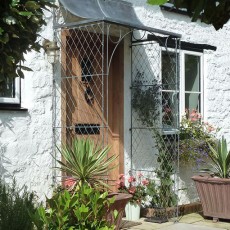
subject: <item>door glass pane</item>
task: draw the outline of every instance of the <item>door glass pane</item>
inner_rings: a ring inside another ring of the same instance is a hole
[[[8,78],[5,80],[0,81],[0,97],[14,98],[15,96],[15,80],[13,79],[8,79]]]
[[[193,91],[200,92],[200,56],[197,56],[185,54],[185,91]]]
[[[195,109],[196,111],[200,113],[201,112],[200,107],[200,93],[193,93],[189,92],[191,93],[185,93],[185,108],[189,110],[190,111],[191,111]]]

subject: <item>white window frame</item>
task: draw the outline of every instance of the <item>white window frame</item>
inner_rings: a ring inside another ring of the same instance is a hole
[[[200,92],[196,92],[199,93],[200,93],[200,112],[203,118],[204,114],[204,54],[200,52],[189,51],[185,50],[181,50],[180,55],[180,109],[179,107],[180,113],[180,122],[185,112],[185,92],[186,94],[185,87],[185,57],[186,53],[188,55],[199,56],[200,58]]]
[[[200,58],[200,107],[200,112],[203,118],[204,116],[204,72],[205,74],[204,65],[204,53],[202,52],[198,52],[186,50],[179,50],[175,51],[175,49],[171,48],[166,48],[168,49],[162,48],[161,51],[161,57],[160,55],[161,61],[161,65],[160,78],[162,82],[162,52],[170,52],[174,53],[176,52],[180,55],[178,56],[179,60],[179,66],[180,70],[179,75],[180,80],[179,93],[179,101],[180,99],[179,106],[179,122],[181,122],[182,118],[185,113],[185,64],[185,54],[197,56],[201,57]],[[164,135],[165,134],[173,134],[178,131],[177,129],[173,128],[170,130],[163,130]],[[162,92],[166,92],[168,90],[162,90]]]
[[[15,96],[14,98],[4,97],[0,97],[0,103],[3,104],[20,104],[20,79],[21,78],[17,77],[14,79],[15,83]]]

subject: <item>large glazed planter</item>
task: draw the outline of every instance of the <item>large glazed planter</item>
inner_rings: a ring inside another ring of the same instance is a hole
[[[116,226],[116,228],[114,229],[119,230],[120,228],[122,219],[125,209],[126,204],[127,204],[132,197],[132,195],[124,193],[113,193],[109,194],[109,197],[114,197],[115,195],[115,202],[110,206],[108,215],[107,216],[107,220],[111,223],[115,224]],[[115,210],[119,211],[118,212],[118,217],[114,221],[113,212]]]
[[[218,218],[229,219],[230,219],[230,179],[215,178],[211,177],[193,176],[192,179],[194,180],[198,193],[202,206],[204,216],[208,216],[213,217],[213,220],[218,220]]]

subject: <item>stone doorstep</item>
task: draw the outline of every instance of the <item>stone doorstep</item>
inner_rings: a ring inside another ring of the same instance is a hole
[[[202,212],[202,208],[201,203],[197,202],[192,203],[183,205],[179,205],[178,208],[179,212],[179,216],[181,216],[192,213],[198,213]],[[146,218],[150,217],[154,217],[155,210],[152,208],[144,208],[142,209],[141,210],[141,217],[146,217]],[[173,208],[166,208],[168,218],[173,217],[175,216],[176,208],[172,207]]]

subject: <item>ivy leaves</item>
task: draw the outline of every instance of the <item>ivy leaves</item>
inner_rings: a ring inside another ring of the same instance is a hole
[[[21,70],[22,69],[31,71],[31,69],[21,66],[21,63],[25,60],[23,55],[32,50],[39,51],[40,45],[37,40],[39,36],[39,32],[42,26],[46,25],[44,18],[43,20],[44,11],[47,7],[51,7],[54,5],[48,1],[50,0],[38,0],[34,1],[26,0],[3,0],[0,5],[0,71],[0,81],[1,81],[7,78],[22,77],[24,76]]]
[[[165,0],[148,0],[146,1],[150,4],[157,5],[161,5],[167,3],[165,2],[169,2],[173,4],[177,9],[181,9],[182,8],[186,9],[189,15],[192,19],[192,21],[196,21],[199,19],[203,22],[207,24],[212,24],[216,30],[218,30],[222,28],[225,23],[227,23],[230,18],[230,1],[228,0],[198,0],[200,1],[194,0],[173,0],[169,1]]]

